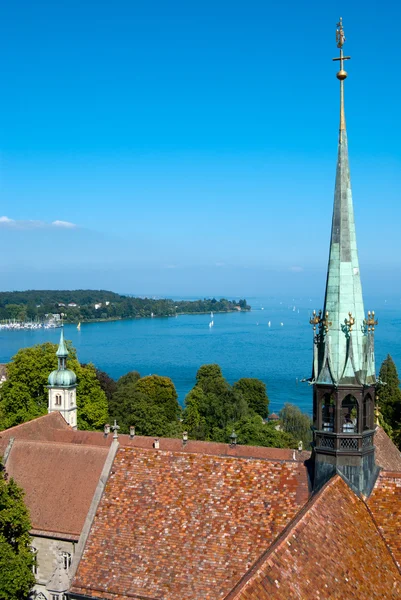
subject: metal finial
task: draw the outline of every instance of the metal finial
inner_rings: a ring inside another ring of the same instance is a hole
[[[316,331],[316,327],[321,321],[322,312],[321,309],[317,315],[316,310],[313,310],[313,312],[312,316],[309,321],[312,326],[313,326],[313,330],[314,332]]]
[[[120,426],[118,426],[116,420],[114,420],[114,423],[112,427],[110,428],[112,429],[114,433],[113,434],[113,440],[117,440],[118,438],[118,431],[120,428]]]
[[[336,75],[340,82],[340,142],[342,139],[341,132],[345,130],[345,122],[344,99],[344,87],[343,82],[347,77],[347,73],[344,69],[344,60],[348,60],[352,57],[343,55],[343,46],[346,40],[342,23],[342,19],[341,16],[339,22],[337,25],[336,36],[336,40],[337,46],[340,50],[340,56],[332,60],[335,61],[340,61],[340,69]]]
[[[353,327],[355,323],[355,318],[353,317],[351,312],[349,312],[348,315],[349,315],[349,319],[345,319],[344,323],[348,328],[349,332],[351,332]]]
[[[321,319],[321,324],[324,328],[326,334],[327,334],[329,329],[332,325],[332,322],[328,320],[329,318],[329,312],[327,311],[326,310],[325,317],[322,321]]]
[[[370,332],[374,333],[375,329],[375,328],[378,324],[378,320],[376,319],[375,318],[375,311],[368,311],[367,315],[367,319],[364,320],[364,323],[367,327],[368,332]]]

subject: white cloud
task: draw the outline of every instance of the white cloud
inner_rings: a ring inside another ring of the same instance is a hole
[[[10,218],[6,216],[0,216],[0,227],[12,229],[25,230],[36,229],[40,228],[40,229],[52,227],[73,228],[78,227],[75,224],[67,221],[56,220],[51,223],[47,223],[43,221],[39,220],[17,220]]]
[[[289,269],[290,271],[295,272],[303,272],[303,267],[299,266],[291,266]]]
[[[77,225],[71,222],[60,220],[56,220],[51,223],[52,226],[66,228],[73,228],[77,227]]]

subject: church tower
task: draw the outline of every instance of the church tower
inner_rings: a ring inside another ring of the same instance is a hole
[[[312,382],[314,387],[313,410],[314,432],[314,489],[319,489],[336,471],[341,474],[355,491],[365,494],[369,493],[377,474],[374,453],[374,406],[375,390],[374,331],[377,324],[374,312],[368,312],[365,317],[357,250],[349,166],[344,104],[344,82],[347,76],[343,62],[351,58],[343,54],[344,32],[341,18],[337,26],[336,39],[340,54],[334,61],[340,61],[340,69],[337,74],[340,84],[340,119],[338,153],[328,271],[323,312],[314,312],[310,322],[313,327],[314,343]]]
[[[76,374],[71,370],[67,369],[66,362],[67,364],[68,351],[65,343],[63,329],[61,329],[60,341],[56,355],[58,359],[58,369],[53,371],[48,378],[49,399],[48,412],[59,412],[68,424],[76,430],[77,426],[76,382]]]

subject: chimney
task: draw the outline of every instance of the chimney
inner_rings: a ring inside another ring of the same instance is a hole
[[[153,443],[153,448],[158,449],[159,449],[159,440],[160,439],[156,438]]]

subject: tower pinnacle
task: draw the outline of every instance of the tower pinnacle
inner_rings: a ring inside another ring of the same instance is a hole
[[[314,425],[315,489],[319,489],[336,470],[341,473],[356,491],[367,493],[377,472],[374,459],[374,418],[373,411],[375,392],[374,335],[376,320],[374,314],[370,313],[365,317],[355,229],[344,105],[344,82],[347,76],[343,61],[351,59],[342,52],[345,38],[341,17],[336,32],[336,42],[341,54],[333,61],[340,61],[340,69],[337,74],[340,84],[340,124],[332,225],[325,295],[323,310],[313,313],[310,322],[313,327],[314,350],[312,379],[314,386]]]

